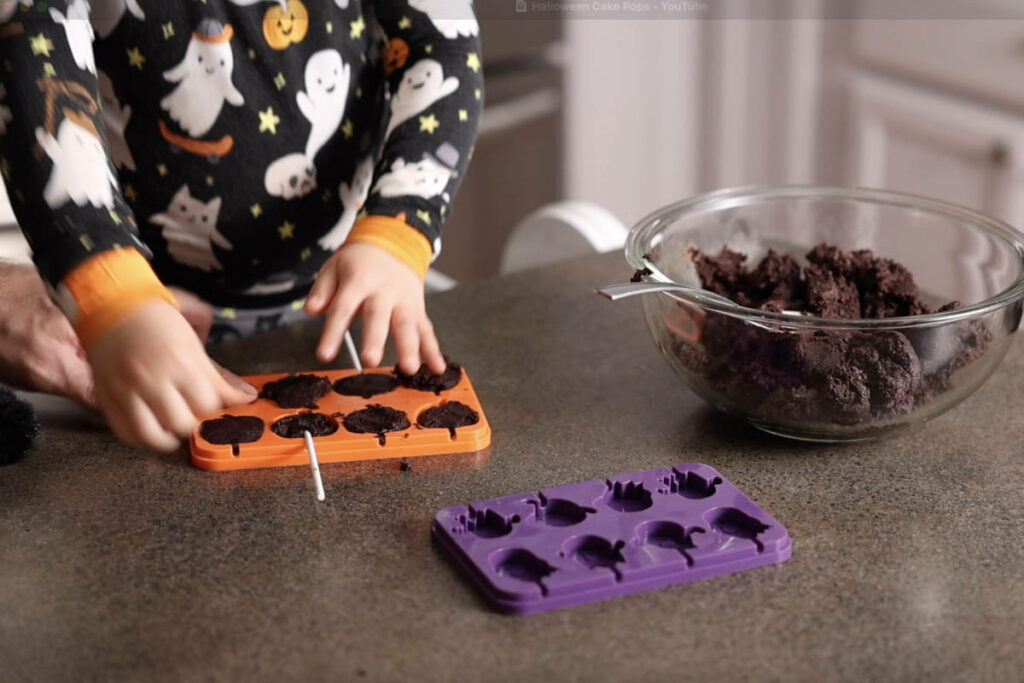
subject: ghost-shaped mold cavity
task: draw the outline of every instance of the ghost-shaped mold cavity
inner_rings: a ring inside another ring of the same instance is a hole
[[[651,492],[645,488],[642,483],[630,481],[626,482],[614,482],[610,480],[607,483],[607,491],[604,496],[604,502],[610,508],[619,512],[636,512],[648,509],[653,505]]]
[[[512,532],[513,525],[520,521],[519,514],[507,518],[491,508],[476,509],[470,508],[466,515],[460,516],[460,521],[465,530],[470,532],[481,538],[497,538],[505,536]]]
[[[557,569],[525,548],[510,548],[497,551],[490,558],[490,563],[494,571],[501,576],[506,576],[521,581],[535,584],[540,588],[542,595],[547,595],[548,589],[543,583],[543,579],[555,572]]]
[[[620,550],[626,544],[622,541],[612,542],[605,538],[593,534],[571,538],[563,544],[562,553],[587,569],[606,568],[613,572],[617,581],[621,580],[621,574],[616,565],[626,562]]]
[[[685,471],[673,470],[672,474],[664,478],[663,482],[671,493],[680,495],[689,499],[702,499],[710,497],[716,493],[718,485],[722,484],[722,478],[717,476],[706,478],[692,471]]]
[[[758,552],[762,552],[764,548],[763,543],[758,540],[757,536],[768,530],[770,526],[736,508],[728,507],[714,509],[705,514],[705,518],[712,529],[726,535],[751,540],[756,546]]]
[[[668,521],[652,521],[641,524],[636,531],[638,543],[642,545],[648,545],[675,550],[685,558],[688,566],[692,566],[694,562],[693,557],[686,551],[697,548],[692,538],[693,533],[704,533],[704,529],[700,527],[694,527],[689,530],[676,522]]]
[[[546,524],[555,527],[566,527],[581,523],[585,520],[587,514],[597,512],[594,508],[581,506],[570,500],[562,498],[555,498],[547,499],[542,494],[537,516]]]

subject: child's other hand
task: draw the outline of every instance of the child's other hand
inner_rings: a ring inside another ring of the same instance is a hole
[[[196,426],[199,416],[229,406],[250,402],[256,398],[255,389],[235,386],[222,376],[207,355],[195,331],[179,312],[161,299],[140,306],[109,332],[91,344],[87,356],[92,367],[98,404],[116,435],[124,441],[168,452],[177,448],[180,439],[188,437]]]
[[[370,244],[355,243],[342,246],[324,265],[306,300],[305,309],[310,316],[326,313],[327,319],[317,351],[318,359],[327,364],[337,356],[345,333],[356,313],[363,316],[363,328],[361,358],[365,365],[375,367],[381,362],[389,327],[393,334],[400,369],[407,374],[416,373],[422,361],[436,375],[444,372],[446,365],[433,329],[425,311],[423,281],[411,268],[382,248]]]

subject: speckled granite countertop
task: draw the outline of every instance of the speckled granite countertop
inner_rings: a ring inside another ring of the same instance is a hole
[[[184,453],[160,457],[119,445],[103,428],[73,411],[43,406],[44,431],[38,451],[21,464],[0,469],[0,679],[12,680],[399,680],[518,681],[672,680],[803,681],[1022,680],[1024,673],[1024,450],[1021,445],[1024,350],[1018,341],[995,376],[971,399],[917,434],[873,445],[806,446],[768,437],[709,410],[669,372],[646,334],[638,302],[609,303],[589,293],[592,287],[629,276],[620,255],[610,255],[458,288],[430,299],[429,307],[447,352],[467,367],[492,423],[494,447],[482,456],[413,461],[413,472],[399,472],[395,463],[365,467],[325,465],[328,502],[316,505],[305,468],[217,474],[191,468]],[[793,558],[781,565],[525,618],[493,614],[431,542],[428,529],[435,510],[448,505],[686,461],[703,461],[720,470],[787,526],[794,540]],[[223,348],[219,359],[244,373],[314,369],[314,325]]]

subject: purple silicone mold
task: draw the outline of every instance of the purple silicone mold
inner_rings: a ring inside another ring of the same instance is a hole
[[[619,475],[605,480],[592,480],[531,493],[525,493],[444,508],[435,514],[433,535],[467,573],[495,609],[522,615],[783,562],[791,555],[791,541],[785,528],[714,469],[698,462]]]

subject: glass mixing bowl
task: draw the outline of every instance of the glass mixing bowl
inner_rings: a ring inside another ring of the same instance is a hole
[[[851,441],[875,438],[925,422],[957,405],[984,383],[1003,358],[1020,321],[1024,291],[1024,237],[1004,223],[967,208],[928,198],[880,190],[805,186],[765,186],[721,190],[669,205],[644,218],[629,232],[625,255],[642,280],[701,286],[690,255],[694,247],[715,256],[723,246],[746,254],[752,269],[770,247],[806,265],[805,254],[822,242],[846,251],[864,249],[908,267],[923,299],[933,310],[957,300],[958,308],[928,314],[880,319],[829,319],[760,310],[733,304],[699,301],[686,293],[656,293],[642,296],[646,323],[660,352],[685,384],[715,408],[741,417],[764,431],[798,439],[822,441]]]

